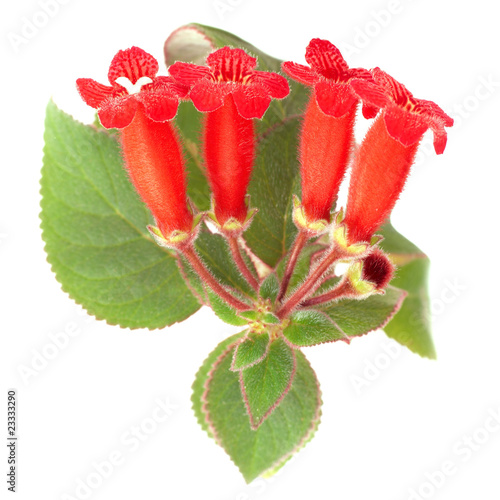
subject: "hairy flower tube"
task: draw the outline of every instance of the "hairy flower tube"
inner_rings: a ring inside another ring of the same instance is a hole
[[[186,95],[188,89],[168,77],[156,77],[158,62],[149,54],[137,47],[117,52],[110,66],[108,76],[111,86],[106,86],[89,79],[77,79],[77,87],[84,101],[92,107],[98,109],[98,115],[104,127],[121,129],[121,144],[126,167],[132,182],[140,196],[153,214],[162,237],[168,240],[177,238],[190,232],[193,224],[193,216],[187,205],[185,163],[175,126],[170,122],[177,112],[179,98]]]
[[[389,216],[404,186],[415,158],[419,143],[424,133],[430,128],[434,134],[434,145],[437,154],[441,154],[445,149],[447,135],[444,127],[453,126],[453,120],[438,106],[433,102],[415,98],[405,87],[379,68],[375,68],[372,72],[375,83],[359,79],[352,82],[352,86],[363,100],[369,104],[383,109],[370,128],[354,158],[344,223],[347,227],[348,239],[351,244],[358,242],[368,242],[374,233]]]
[[[213,196],[215,219],[222,228],[230,229],[244,226],[248,216],[248,210],[245,199],[255,157],[255,126],[252,118],[262,118],[273,97],[280,99],[287,96],[289,92],[288,84],[285,78],[275,73],[258,71],[254,69],[257,63],[256,58],[250,56],[243,50],[224,47],[208,55],[206,67],[177,61],[169,69],[170,74],[180,83],[190,87],[189,96],[198,111],[207,112],[203,128],[203,148],[206,167]]]
[[[330,222],[330,213],[349,162],[354,143],[354,124],[359,98],[351,87],[351,80],[356,79],[373,80],[369,71],[362,69],[350,69],[337,48],[327,40],[312,39],[307,48],[305,58],[310,67],[288,61],[282,64],[283,71],[295,80],[313,88],[304,117],[300,138],[299,154],[302,184],[302,205],[306,222],[313,223],[319,220]],[[373,117],[378,109],[368,104],[364,110],[365,116]]]
[[[309,304],[307,299],[317,287],[316,281],[336,262],[342,259],[354,260],[353,271],[361,276],[360,259],[365,259],[374,249],[369,244],[374,233],[389,216],[405,184],[421,138],[429,127],[434,133],[436,151],[442,154],[446,141],[445,126],[451,126],[454,121],[434,103],[414,98],[406,88],[387,74],[377,68],[371,71],[373,78],[352,78],[350,86],[368,107],[368,116],[378,109],[383,108],[366,135],[353,160],[345,218],[339,213],[333,229],[334,244],[320,263],[312,270],[304,283],[291,295],[278,312],[282,318],[301,303]],[[294,265],[292,257],[288,262],[285,278],[291,275]],[[279,298],[283,298],[286,291],[287,281],[283,280]],[[309,299],[317,303],[331,299],[324,297]],[[346,292],[339,288],[331,295],[340,296]],[[304,242],[305,237],[296,239],[296,247]],[[364,287],[365,280],[360,278],[359,283]],[[292,256],[297,253],[295,247]]]

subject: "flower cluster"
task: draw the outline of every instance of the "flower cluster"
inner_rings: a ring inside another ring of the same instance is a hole
[[[276,73],[256,70],[257,60],[239,48],[222,47],[208,55],[205,66],[176,61],[169,69],[169,76],[157,76],[159,64],[151,55],[136,47],[118,52],[112,60],[108,75],[109,87],[87,78],[77,80],[78,91],[86,103],[96,109],[103,127],[121,129],[121,142],[126,168],[137,191],[152,213],[158,227],[149,229],[159,244],[181,251],[209,287],[238,311],[251,307],[220,285],[206,269],[193,247],[201,217],[208,216],[228,241],[234,261],[251,286],[258,292],[262,278],[241,255],[241,239],[255,212],[248,204],[247,192],[256,155],[256,120],[263,118],[272,100],[285,98],[290,90],[286,78]],[[274,312],[282,320],[295,309],[342,298],[361,298],[373,293],[383,293],[394,273],[394,266],[377,245],[376,231],[388,218],[406,182],[422,136],[429,129],[433,131],[436,154],[443,153],[446,143],[446,129],[454,122],[436,103],[416,98],[400,83],[380,69],[349,68],[338,49],[328,41],[314,38],[307,47],[305,58],[308,66],[291,62],[283,62],[282,69],[289,77],[311,88],[309,101],[305,110],[299,137],[299,156],[302,190],[301,200],[295,199],[294,220],[299,232],[289,256]],[[212,196],[212,210],[200,215],[187,198],[187,178],[183,147],[173,120],[181,100],[190,100],[204,116],[202,132],[202,152]],[[330,247],[303,283],[287,296],[287,287],[300,254],[309,239],[330,233]],[[351,261],[350,269],[331,291],[312,297],[328,270],[339,260]],[[354,128],[358,108],[361,104],[364,118],[375,120],[360,145],[355,149]],[[346,209],[333,214],[340,185],[349,166],[352,170]]]

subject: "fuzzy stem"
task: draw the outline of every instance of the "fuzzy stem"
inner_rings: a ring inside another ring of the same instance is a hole
[[[352,295],[352,286],[348,280],[342,280],[336,287],[329,291],[323,294],[313,297],[301,302],[300,307],[308,307],[329,302],[338,299]]]
[[[257,292],[259,288],[259,283],[252,273],[242,257],[238,242],[238,237],[233,235],[228,235],[227,239],[232,255],[234,261],[240,271],[252,288]]]
[[[283,279],[281,283],[279,292],[277,297],[277,301],[280,302],[285,295],[287,291],[289,283],[293,274],[297,261],[303,248],[309,239],[307,233],[304,231],[300,230],[295,240],[285,271]]]
[[[250,306],[236,298],[224,289],[209,272],[197,254],[193,246],[189,245],[180,249],[195,271],[199,275],[203,282],[210,286],[214,292],[227,302],[230,306],[239,311],[248,310]]]
[[[259,258],[251,249],[248,245],[243,237],[238,240],[240,247],[250,260],[252,264],[252,268],[255,269],[257,276],[259,282],[265,279],[268,275],[272,273],[273,269]]]
[[[310,272],[308,277],[304,282],[275,313],[281,320],[290,314],[289,313],[319,286],[319,280],[329,267],[338,260],[345,257],[344,253],[337,247],[334,247],[314,269]]]

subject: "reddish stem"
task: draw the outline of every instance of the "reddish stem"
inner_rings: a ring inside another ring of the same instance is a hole
[[[197,254],[192,245],[190,245],[181,249],[184,255],[198,275],[199,275],[203,282],[210,286],[214,292],[227,302],[232,307],[240,311],[247,310],[251,307],[250,306],[236,298],[224,289],[209,272]]]
[[[259,282],[254,276],[245,262],[241,254],[240,248],[238,242],[238,237],[229,235],[226,237],[231,251],[233,259],[237,266],[240,271],[252,288],[257,292],[259,288]]]
[[[293,274],[297,261],[304,246],[307,242],[309,238],[306,232],[300,230],[295,240],[285,271],[283,279],[281,283],[279,292],[277,297],[277,301],[280,302],[285,295],[287,291],[289,283]]]
[[[352,287],[349,280],[342,280],[335,288],[323,294],[311,298],[304,301],[299,304],[303,307],[308,307],[329,302],[334,300],[352,295]]]
[[[338,247],[334,247],[314,269],[310,273],[306,280],[289,298],[277,311],[276,314],[281,320],[290,314],[289,313],[319,286],[319,280],[332,264],[341,258],[346,257]]]

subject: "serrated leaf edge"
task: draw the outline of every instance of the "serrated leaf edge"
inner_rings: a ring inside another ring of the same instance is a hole
[[[408,291],[389,285],[388,288],[400,291],[401,295],[398,301],[393,309],[386,319],[376,328],[365,333],[377,330],[382,329],[388,324],[399,311],[408,295]]]
[[[312,420],[308,431],[294,448],[280,458],[267,469],[262,472],[259,476],[269,475],[275,472],[291,458],[296,453],[304,447],[314,436],[319,426],[321,419],[322,394],[319,382],[316,374],[309,361],[304,355],[304,358],[313,373],[316,384],[317,392],[317,405],[315,415]],[[209,386],[215,371],[227,354],[233,349],[240,339],[228,345],[224,350],[217,358],[208,372],[204,385],[204,391],[200,399],[202,403],[201,410],[205,417],[205,422],[207,426],[206,432],[213,438],[218,445],[222,447],[233,463],[243,475],[243,473],[238,465],[224,447],[209,417],[209,413],[207,409],[207,395],[209,391]]]
[[[94,307],[85,305],[71,293],[60,279],[59,274],[56,269],[61,267],[65,268],[74,273],[75,271],[62,263],[56,258],[57,262],[54,262],[52,257],[46,249],[49,242],[45,241],[46,225],[51,226],[50,220],[44,219],[43,215],[45,210],[44,206],[45,198],[43,194],[44,189],[51,189],[42,184],[44,178],[43,174],[45,169],[47,168],[45,163],[47,156],[49,156],[45,139],[46,127],[44,133],[44,141],[41,173],[39,181],[39,193],[40,197],[39,206],[40,210],[38,216],[40,222],[39,227],[41,231],[41,239],[43,242],[43,249],[46,256],[46,261],[60,286],[61,290],[73,301],[80,306],[90,315],[99,321],[103,321],[109,325],[131,330],[144,329],[151,331],[164,328],[184,321],[186,318],[166,325],[153,327],[147,326],[135,326],[130,320],[120,322],[114,322],[96,312]],[[116,136],[108,130],[94,125],[85,123],[75,118],[57,106],[52,98],[46,107],[44,123],[47,124],[48,112],[51,105],[58,111],[66,115],[79,125],[90,128],[96,133],[105,135],[118,142]],[[153,239],[148,234],[143,232],[114,208],[117,215],[121,217],[124,221],[137,231],[138,235],[148,241],[154,243]],[[63,240],[65,238],[52,228]],[[194,311],[188,317],[196,313],[199,308]],[[168,256],[168,252],[164,252],[167,256]]]
[[[364,336],[372,332],[383,329],[394,317],[400,309],[405,299],[408,295],[408,291],[390,285],[387,287],[401,292],[400,298],[399,298],[394,307],[389,314],[382,323],[375,327],[367,330],[362,333],[355,335],[350,336],[345,333],[336,322],[336,321],[331,318],[329,318],[336,327],[345,334],[347,338],[345,341],[349,343],[354,339]],[[333,342],[331,341],[321,343],[320,344]],[[325,314],[325,311],[320,311]],[[319,345],[317,344],[311,344],[314,345]]]
[[[201,410],[205,416],[205,422],[210,433],[216,442],[218,444],[225,450],[214,426],[209,417],[208,405],[208,401],[207,396],[210,389],[209,386],[212,380],[215,371],[222,361],[237,344],[240,340],[239,338],[237,341],[228,345],[224,350],[217,358],[208,372],[204,384],[204,391],[201,396],[202,405]],[[235,465],[237,465],[232,459],[230,455],[228,454]]]
[[[260,476],[268,475],[272,475],[294,455],[304,447],[314,436],[318,428],[321,421],[322,409],[321,411],[322,401],[322,394],[319,382],[315,372],[310,363],[304,355],[304,358],[313,372],[316,383],[317,393],[317,406],[315,415],[311,422],[311,425],[308,431],[297,445],[289,452],[284,455],[279,459],[270,467],[261,473]]]

